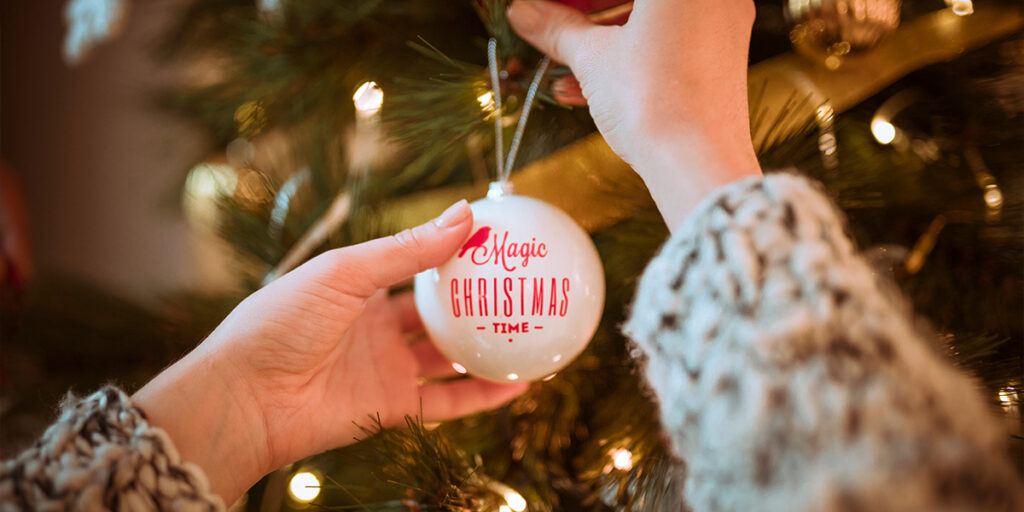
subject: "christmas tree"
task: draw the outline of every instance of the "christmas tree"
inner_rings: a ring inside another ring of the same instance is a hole
[[[517,37],[507,24],[505,0],[360,2],[310,1],[198,0],[187,5],[161,47],[160,58],[214,70],[201,81],[160,93],[166,107],[191,119],[208,134],[212,155],[183,173],[182,198],[198,229],[214,228],[235,260],[238,287],[215,295],[184,291],[154,311],[65,283],[36,282],[19,298],[5,294],[4,313],[16,346],[45,359],[72,337],[85,361],[116,351],[140,367],[125,380],[142,379],[207,333],[246,295],[319,252],[390,234],[430,218],[456,199],[483,197],[493,176],[496,118],[510,141],[541,55]],[[849,217],[851,232],[879,273],[891,276],[942,338],[936,347],[971,375],[1014,432],[1010,448],[1024,466],[1019,407],[1024,336],[1024,184],[1020,177],[1024,129],[1024,13],[1019,2],[908,1],[880,1],[867,18],[845,18],[834,2],[758,2],[749,73],[751,128],[765,170],[792,169],[819,180]],[[500,410],[434,426],[409,417],[405,429],[384,430],[367,417],[361,442],[283,467],[252,488],[239,506],[252,510],[323,508],[338,510],[680,510],[680,478],[661,434],[658,413],[620,331],[639,274],[669,234],[643,184],[596,133],[577,84],[567,68],[555,64],[543,76],[512,181],[518,193],[543,199],[563,209],[590,233],[604,263],[607,290],[601,323],[589,346],[572,364]],[[568,3],[605,23],[627,18],[632,2],[576,0]],[[501,96],[493,94],[485,51],[490,37],[497,42]],[[666,85],[664,95],[685,94]],[[153,340],[143,348],[131,340]]]

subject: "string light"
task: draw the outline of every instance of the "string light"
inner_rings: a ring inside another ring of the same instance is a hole
[[[372,115],[379,111],[382,106],[384,96],[383,91],[374,81],[368,81],[361,84],[356,90],[352,97],[357,113],[364,115]]]
[[[527,503],[524,497],[519,493],[510,487],[502,483],[494,481],[490,481],[487,486],[498,494],[502,496],[506,503],[498,508],[502,512],[521,512],[525,511],[527,507]]]
[[[834,131],[834,124],[835,112],[833,107],[830,102],[826,101],[816,109],[816,118],[819,130],[818,144],[822,157],[823,164],[829,169],[833,169],[838,166],[837,149],[837,140]]]
[[[892,143],[896,137],[896,128],[888,121],[876,118],[872,120],[871,125],[872,134],[879,143],[885,145]]]
[[[974,13],[973,1],[969,0],[946,0],[946,4],[950,7],[953,13],[958,16],[966,16]]]
[[[293,499],[299,502],[304,503],[310,502],[318,496],[320,492],[320,482],[316,475],[310,472],[300,472],[293,475],[288,487],[289,493]]]
[[[514,490],[508,488],[503,495],[509,509],[516,512],[521,512],[526,511],[527,503],[523,496]]]
[[[1003,194],[997,185],[993,183],[987,186],[983,196],[986,204],[990,209],[995,210],[1000,209],[1003,204]]]
[[[906,141],[900,132],[892,122],[900,112],[915,102],[918,94],[912,89],[905,89],[886,99],[877,109],[872,117],[870,128],[874,138],[881,144],[886,145],[895,142],[906,145]]]
[[[630,450],[622,448],[616,448],[611,450],[609,454],[612,459],[612,464],[615,469],[626,471],[632,470],[633,464],[633,455]]]
[[[230,164],[205,162],[197,165],[190,170],[184,187],[186,196],[196,199],[207,200],[222,196],[228,196],[233,195],[237,184],[237,176],[235,170]]]
[[[493,92],[487,91],[477,97],[477,101],[478,101],[480,105],[482,110],[487,111],[493,111],[495,108],[495,104]]]
[[[1011,403],[1011,399],[1009,394],[1006,389],[1011,389],[1013,388],[1008,388],[999,391],[999,396],[1000,400],[1004,405],[1008,405]]]

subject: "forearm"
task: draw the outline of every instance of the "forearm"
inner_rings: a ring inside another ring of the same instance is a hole
[[[228,504],[232,503],[271,468],[268,458],[269,448],[263,423],[244,390],[235,386],[241,385],[241,379],[235,378],[232,367],[207,346],[201,346],[156,377],[132,396],[133,403],[145,412],[152,424],[165,430],[174,442],[182,458],[201,467],[208,477],[212,489]]]
[[[729,122],[722,121],[722,126],[706,123],[714,128],[700,130],[688,123],[668,123],[649,132],[643,140],[633,143],[637,149],[628,158],[632,167],[644,181],[669,229],[675,232],[701,201],[723,186],[748,177],[761,175],[761,169],[751,143],[746,117],[735,113]]]

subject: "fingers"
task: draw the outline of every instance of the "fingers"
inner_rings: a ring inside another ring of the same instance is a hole
[[[442,215],[432,221],[389,237],[385,237],[331,252],[331,265],[339,281],[335,285],[353,295],[366,298],[378,290],[409,279],[417,273],[439,265],[448,259],[466,239],[472,226],[472,212],[467,202],[463,200],[448,208]]]
[[[424,421],[444,421],[497,407],[511,400],[528,389],[530,383],[497,383],[473,378],[442,383],[428,384],[420,388]]]
[[[536,0],[515,0],[508,11],[508,18],[514,30],[524,39],[544,53],[556,60],[566,64],[579,73],[579,68],[592,52],[591,47],[602,31],[614,27],[600,27],[590,22],[582,13],[559,3]]]

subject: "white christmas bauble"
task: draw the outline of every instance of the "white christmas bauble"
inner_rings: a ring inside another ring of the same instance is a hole
[[[417,275],[415,281],[415,301],[426,329],[441,352],[451,360],[456,370],[489,380],[502,382],[539,379],[551,375],[569,364],[586,346],[597,328],[604,305],[605,281],[601,260],[589,236],[563,211],[538,199],[510,194],[492,194],[471,204],[474,217],[473,231],[461,249],[446,263]]]

